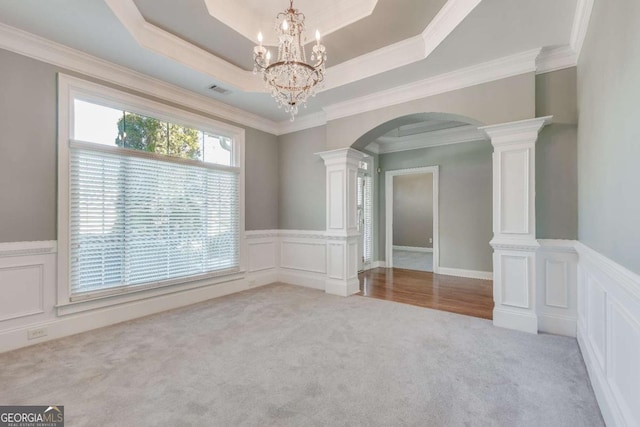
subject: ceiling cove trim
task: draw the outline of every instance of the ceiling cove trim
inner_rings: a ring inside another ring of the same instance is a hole
[[[278,135],[288,134],[291,133],[316,127],[325,125],[327,122],[326,115],[323,110],[319,112],[308,115],[296,117],[295,121],[288,120],[279,122],[277,123],[278,129]]]
[[[99,79],[103,81],[136,91],[145,93],[172,103],[178,104],[223,119],[276,135],[279,128],[277,123],[260,116],[232,106],[127,68],[112,63],[77,50],[7,25],[0,23],[0,48],[7,50],[72,71]]]
[[[538,73],[540,74],[577,66],[587,32],[593,7],[594,0],[577,0],[577,2],[569,45],[544,48],[538,60]]]
[[[482,0],[448,0],[439,12],[420,35],[410,38],[327,68],[324,90],[332,89],[424,59],[451,33]],[[250,71],[244,70],[162,29],[147,22],[135,4],[133,0],[104,0],[116,16],[139,44],[143,47],[205,74],[223,83],[245,92],[264,92],[265,88],[260,80]]]
[[[570,40],[570,45],[576,55],[576,59],[579,59],[587,32],[594,4],[594,0],[577,0],[576,12],[574,19]]]
[[[547,48],[543,48],[541,53],[537,61],[537,74],[542,74],[577,66],[577,56],[574,50],[568,45],[564,46],[553,47]]]
[[[376,50],[328,68],[326,72],[324,90],[332,89],[389,71],[404,66],[420,61],[426,58],[424,54],[424,40],[421,35],[418,35]]]
[[[234,89],[249,92],[263,92],[264,88],[261,80],[257,78],[252,73],[234,65],[189,42],[147,22],[135,4],[133,0],[104,0],[115,15],[138,43],[142,47],[187,66],[201,73],[208,75],[219,82],[233,87]]]
[[[421,35],[424,40],[424,50],[423,54],[425,58],[431,54],[435,49],[483,0],[448,0],[439,12],[424,30]]]
[[[483,0],[448,0],[421,34],[379,49],[334,66],[327,69],[325,90],[348,84],[416,62],[423,60],[429,56],[444,40],[471,12]]]
[[[367,95],[331,105],[324,108],[328,121],[407,102],[439,94],[506,78],[530,72],[536,72],[536,59],[540,53],[540,48],[528,51],[440,75]]]

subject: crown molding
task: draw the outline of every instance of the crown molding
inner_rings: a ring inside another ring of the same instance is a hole
[[[536,71],[536,58],[540,52],[540,48],[528,51],[491,61],[432,77],[422,80],[331,105],[324,108],[328,121],[407,102],[443,93],[522,74]]]
[[[132,90],[140,92],[208,114],[272,134],[277,134],[278,128],[276,122],[216,100],[179,87],[166,82],[104,60],[13,27],[0,23],[0,48],[72,71]]]
[[[454,128],[428,132],[402,137],[380,137],[375,142],[377,146],[377,154],[383,154],[426,148],[448,145],[467,142],[487,140],[486,134],[473,125],[467,125]],[[367,145],[366,149],[370,149]]]
[[[537,61],[537,74],[541,74],[559,70],[576,66],[577,64],[577,55],[573,49],[568,45],[563,46],[546,48],[543,49]]]
[[[142,47],[187,66],[233,88],[247,92],[264,92],[264,88],[260,81],[252,73],[234,65],[189,42],[147,22],[137,7],[133,0],[104,0],[115,15],[134,38]]]
[[[424,41],[421,34],[379,49],[327,68],[325,79],[325,84],[323,91],[339,87],[351,83],[425,59],[424,50]]]
[[[448,0],[438,13],[421,34],[424,41],[424,48],[423,57],[425,58],[431,54],[435,49],[483,0]]]
[[[594,0],[577,0],[576,12],[574,18],[572,30],[570,38],[570,45],[576,56],[576,63],[579,58],[587,32],[594,4]]]
[[[281,135],[325,125],[327,121],[325,112],[320,110],[320,112],[307,115],[306,116],[296,117],[295,121],[288,120],[279,122],[277,124],[277,135]]]
[[[538,68],[537,73],[540,74],[577,66],[579,58],[587,31],[593,7],[594,0],[577,0],[576,7],[569,44],[562,46],[544,48],[538,60]]]
[[[351,83],[425,59],[464,19],[482,0],[448,0],[442,8],[421,34],[327,68],[323,90],[328,90]],[[147,22],[138,9],[133,0],[104,0],[128,31],[141,46],[209,76],[238,90],[249,92],[265,92],[260,80],[250,71],[244,70],[189,42]]]

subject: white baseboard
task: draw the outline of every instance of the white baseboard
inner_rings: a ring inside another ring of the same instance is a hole
[[[412,252],[431,253],[433,252],[433,248],[418,247],[406,246],[400,246],[394,245],[392,250],[408,251]]]
[[[487,280],[493,280],[493,272],[478,271],[454,268],[448,268],[440,266],[437,270],[437,274],[476,279]]]
[[[327,279],[325,282],[325,292],[328,294],[346,297],[355,294],[359,292],[359,280],[356,278],[352,279],[349,279],[346,284],[343,280],[337,280]]]
[[[318,273],[310,273],[282,268],[281,268],[278,274],[277,281],[288,284],[310,288],[325,291],[325,286],[326,276]]]
[[[374,261],[369,264],[369,265],[365,267],[363,271],[366,271],[377,268],[386,268],[386,265],[385,261]]]
[[[49,321],[37,323],[31,323],[8,331],[0,332],[0,353],[11,350],[76,334],[146,316],[186,306],[231,294],[259,286],[257,280],[250,285],[248,279],[243,279],[230,282],[220,283],[161,296],[113,306],[90,312],[84,312],[74,315],[59,317]],[[27,340],[28,329],[47,327],[47,336],[36,340]],[[266,280],[260,280],[261,284]]]
[[[539,332],[572,337],[576,337],[577,331],[577,321],[575,317],[569,316],[554,315],[552,314],[545,313],[538,315],[538,328]]]
[[[537,316],[529,313],[519,312],[515,310],[497,309],[494,308],[493,313],[493,322],[494,326],[502,327],[526,332],[534,334],[538,334],[538,320]]]

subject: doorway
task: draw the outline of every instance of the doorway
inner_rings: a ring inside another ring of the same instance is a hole
[[[439,265],[438,210],[438,193],[439,171],[438,166],[388,171],[385,177],[386,242],[385,246],[386,264],[387,268],[397,268],[438,273]]]

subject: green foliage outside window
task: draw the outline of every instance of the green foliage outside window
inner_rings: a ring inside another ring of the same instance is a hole
[[[115,141],[117,146],[132,149],[188,159],[197,160],[201,158],[200,141],[203,135],[198,130],[162,121],[133,113],[126,112],[118,121],[118,136]]]

